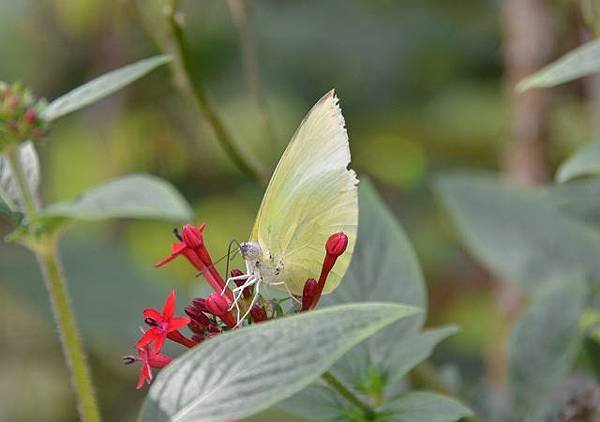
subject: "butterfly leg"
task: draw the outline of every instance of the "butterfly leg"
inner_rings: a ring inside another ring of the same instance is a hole
[[[243,275],[246,279],[242,285],[238,286],[232,290],[234,294],[234,299],[229,309],[231,310],[235,305],[237,312],[237,320],[239,321],[240,314],[239,301],[241,298],[245,289],[257,283],[258,278],[255,276],[251,276]],[[241,279],[241,276],[233,278]]]
[[[254,284],[255,286],[253,298],[247,310],[240,320],[240,318],[239,317],[236,327],[240,325],[243,321],[249,314],[252,308],[256,302],[258,297],[259,297],[260,284],[262,283],[260,281],[257,277],[256,280]]]
[[[239,276],[230,277],[226,280],[225,285],[221,292],[221,295],[223,295],[228,287],[230,282],[234,282],[238,280],[241,280],[249,278],[249,275],[247,274],[243,274]]]

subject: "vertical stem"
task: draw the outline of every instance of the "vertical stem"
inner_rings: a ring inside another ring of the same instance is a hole
[[[6,153],[23,202],[23,206],[30,233],[34,236],[30,247],[36,255],[48,291],[66,362],[71,373],[73,387],[75,391],[81,420],[85,422],[100,422],[100,416],[96,401],[86,357],[79,336],[65,281],[58,258],[56,242],[55,237],[36,237],[32,232],[38,212],[38,206],[27,180],[20,157],[20,151],[19,146],[11,149]]]
[[[71,372],[72,382],[78,401],[78,408],[82,422],[100,422],[100,417],[91,380],[88,364],[78,331],[77,325],[71,305],[64,276],[57,254],[57,249],[55,241],[51,241],[51,243],[36,251],[36,256],[44,277],[45,283],[50,296],[53,311],[60,335],[64,355]]]
[[[176,61],[175,65],[181,80],[183,80],[189,89],[198,107],[212,128],[218,141],[225,150],[232,160],[243,172],[252,177],[262,185],[266,185],[266,180],[260,165],[252,155],[244,148],[242,144],[238,143],[232,138],[218,114],[210,102],[198,77],[194,76],[191,59],[182,26],[176,11],[176,1],[172,1],[171,6],[167,10],[167,22],[172,34],[175,51]]]
[[[371,420],[375,414],[373,409],[366,403],[361,400],[340,381],[329,371],[327,371],[320,376],[332,389],[336,391],[342,396],[349,402],[361,410],[366,420]]]

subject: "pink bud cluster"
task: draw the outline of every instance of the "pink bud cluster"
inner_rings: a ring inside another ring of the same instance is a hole
[[[0,81],[0,150],[4,149],[7,145],[18,144],[27,140],[37,140],[42,138],[47,135],[48,129],[48,125],[46,121],[40,117],[40,113],[46,102],[36,100],[26,88],[17,83],[10,85]]]

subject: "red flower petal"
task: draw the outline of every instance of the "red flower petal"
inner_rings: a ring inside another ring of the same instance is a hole
[[[191,319],[187,317],[175,317],[169,320],[167,331],[169,332],[177,330],[186,326],[190,323]]]
[[[159,311],[155,309],[151,308],[148,308],[144,309],[143,314],[145,318],[150,318],[154,320],[159,323],[161,322],[163,318]]]
[[[156,339],[158,333],[160,336],[160,332],[154,328],[152,328],[147,331],[144,334],[138,341],[135,345],[134,348],[138,349],[142,349]]]
[[[176,298],[175,294],[175,290],[173,289],[169,294],[166,299],[163,307],[162,318],[163,321],[167,321],[171,319],[173,317],[175,308]]]
[[[166,333],[162,332],[158,335],[157,334],[155,341],[153,351],[154,353],[158,354],[161,350],[165,342],[166,338]]]
[[[182,242],[176,242],[178,243],[173,243],[171,246],[171,251],[172,251],[170,255],[164,258],[155,264],[155,267],[160,267],[166,264],[174,259],[182,253],[187,249],[187,246]]]

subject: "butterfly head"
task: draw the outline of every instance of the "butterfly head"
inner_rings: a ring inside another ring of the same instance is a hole
[[[255,261],[259,259],[261,255],[262,251],[260,245],[255,242],[242,242],[239,247],[243,258],[247,261]]]

